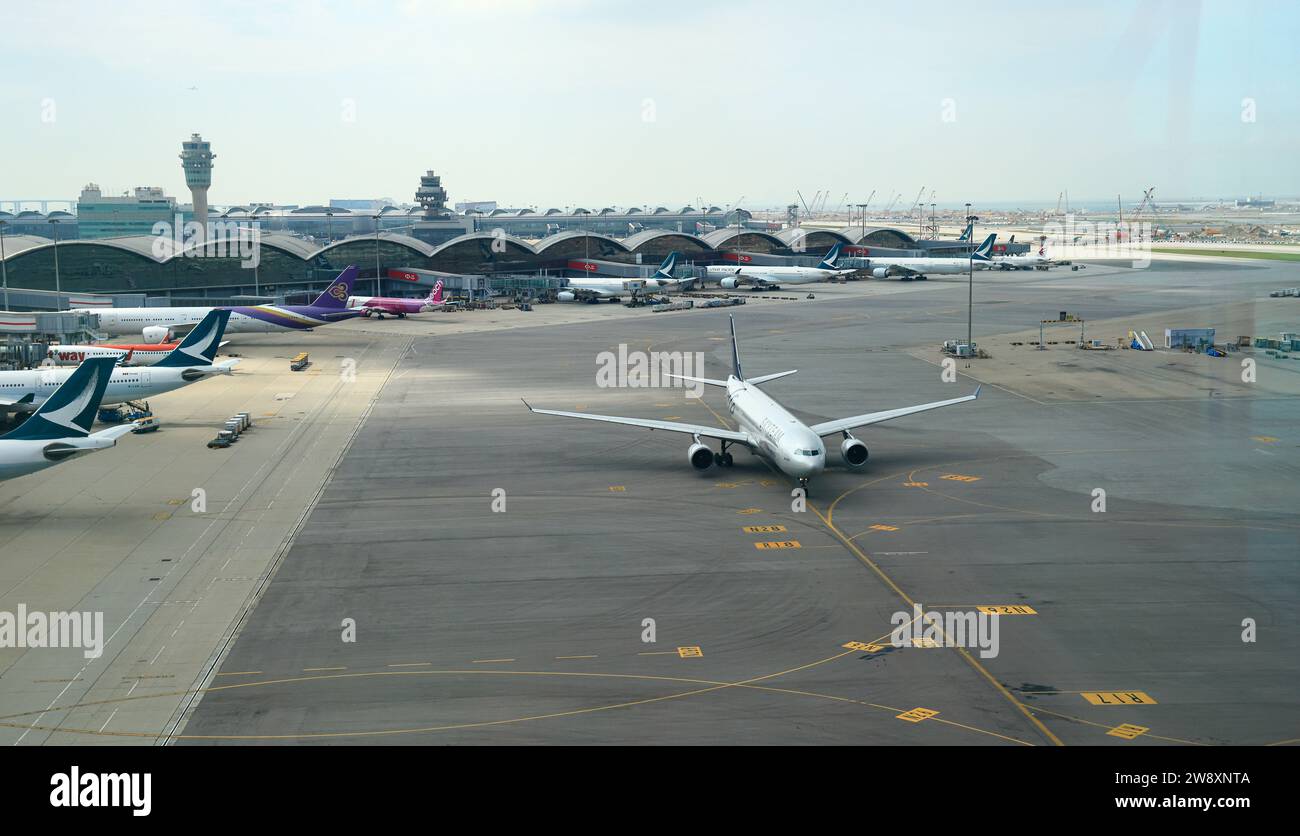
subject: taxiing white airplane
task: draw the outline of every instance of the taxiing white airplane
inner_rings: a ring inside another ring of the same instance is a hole
[[[227,323],[232,315],[229,310],[212,310],[167,357],[146,368],[127,368],[119,366],[114,369],[102,399],[104,406],[145,399],[177,389],[214,375],[229,374],[239,361],[233,358],[214,365],[214,359]],[[52,397],[61,385],[76,374],[76,370],[46,367],[40,369],[20,371],[0,371],[0,412],[31,412]],[[114,358],[92,358],[109,360],[115,364]]]
[[[946,275],[966,273],[972,269],[971,259],[957,257],[881,257],[869,256],[869,273],[873,278],[882,279],[892,276],[899,276],[905,281],[919,278],[923,279],[928,275]],[[990,255],[997,234],[990,234],[974,252],[973,259],[976,267]]]
[[[628,425],[691,435],[694,440],[687,452],[689,463],[700,472],[714,465],[731,466],[733,462],[729,446],[738,445],[765,459],[806,488],[809,480],[826,468],[825,437],[841,435],[840,453],[845,463],[854,468],[864,466],[869,456],[867,446],[852,434],[851,430],[904,416],[975,400],[979,393],[979,386],[971,395],[919,405],[858,415],[807,426],[759,388],[761,384],[794,374],[797,369],[746,379],[743,374],[739,357],[733,318],[730,318],[734,368],[726,381],[677,375],[666,376],[727,389],[728,411],[738,424],[736,430],[665,421],[538,409],[524,403],[534,413]],[[715,453],[700,437],[716,439],[720,442],[720,452]]]
[[[90,430],[116,363],[114,357],[90,358],[70,374],[40,406],[37,410],[15,429],[0,437],[0,480],[12,479],[41,470],[75,457],[114,446],[118,438],[135,428],[135,424],[116,425],[92,434]]]
[[[856,268],[837,268],[842,245],[836,243],[816,267],[790,266],[749,266],[711,265],[706,267],[706,278],[718,281],[720,287],[727,289],[746,287],[753,289],[779,289],[781,285],[793,285],[820,282],[857,272]]]

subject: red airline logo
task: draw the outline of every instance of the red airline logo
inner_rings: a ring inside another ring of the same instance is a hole
[[[568,269],[579,270],[590,272],[596,272],[599,266],[594,263],[585,261],[575,261],[577,260],[568,262]]]

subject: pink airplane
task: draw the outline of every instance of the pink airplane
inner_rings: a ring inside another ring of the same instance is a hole
[[[347,299],[348,309],[360,310],[361,315],[368,317],[373,314],[382,320],[386,313],[403,319],[409,314],[431,311],[447,304],[449,300],[445,299],[442,294],[443,288],[443,280],[438,280],[428,296],[423,299],[388,297],[370,297],[352,296]]]

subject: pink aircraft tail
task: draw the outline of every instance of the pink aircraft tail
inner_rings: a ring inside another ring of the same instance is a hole
[[[442,296],[443,288],[443,280],[438,280],[426,300],[427,303],[434,304],[439,304],[444,301]]]

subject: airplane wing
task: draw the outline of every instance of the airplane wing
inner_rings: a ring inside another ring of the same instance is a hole
[[[759,286],[775,285],[781,283],[781,278],[776,276],[746,270],[737,274],[733,277],[739,282],[753,284]]]
[[[136,423],[131,422],[114,426],[93,433],[88,437],[96,439],[115,440],[133,431],[136,427]]]
[[[973,394],[953,399],[854,416],[811,425],[811,429],[820,436],[826,436],[860,427],[874,424],[904,416],[975,400],[978,396],[981,386]]]
[[[752,442],[748,434],[714,427],[648,419],[630,418],[532,408],[525,400],[525,404],[533,413],[590,420],[641,427],[653,430],[661,430],[708,437],[752,446]]]

